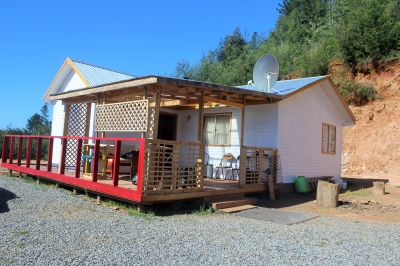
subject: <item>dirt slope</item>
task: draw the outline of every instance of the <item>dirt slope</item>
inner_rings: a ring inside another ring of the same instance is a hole
[[[400,174],[400,147],[399,143],[400,139],[400,58],[375,64],[362,65],[352,71],[351,76],[359,83],[367,82],[373,85],[379,94],[380,99],[372,101],[362,106],[349,105],[357,120],[355,125],[343,128],[342,164],[342,173],[344,176],[349,175],[396,175]],[[331,68],[330,73],[333,77],[341,67],[341,64],[336,62]]]

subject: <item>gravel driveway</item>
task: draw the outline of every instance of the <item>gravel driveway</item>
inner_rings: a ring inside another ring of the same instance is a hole
[[[24,182],[16,178],[0,177],[0,265],[166,265],[400,265],[400,225],[359,222],[333,218],[321,217],[302,223],[289,226],[224,214],[216,214],[203,216],[191,215],[179,215],[168,217],[155,217],[149,220],[115,211],[75,196],[63,189],[57,189]]]

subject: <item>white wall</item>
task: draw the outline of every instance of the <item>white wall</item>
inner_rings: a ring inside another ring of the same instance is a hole
[[[65,109],[61,101],[56,101],[56,102],[53,108],[53,116],[51,135],[54,136],[63,136],[64,126]],[[60,89],[57,93],[65,92],[66,91],[70,91],[87,87],[77,74],[72,70],[71,71],[65,80]],[[53,145],[53,163],[58,164],[60,159],[61,139],[55,139]]]
[[[296,176],[303,175],[307,177],[313,177],[329,175],[339,179],[341,170],[341,150],[342,128],[342,120],[332,103],[319,84],[290,97],[278,103],[279,109],[278,134],[278,152],[280,156],[282,170],[283,182],[288,183],[294,182]],[[336,126],[336,151],[334,155],[321,153],[322,137],[322,122]]]

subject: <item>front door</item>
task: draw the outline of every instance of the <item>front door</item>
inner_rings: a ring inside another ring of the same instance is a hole
[[[158,139],[165,140],[176,140],[176,129],[177,115],[168,113],[161,113],[159,114],[158,135]]]

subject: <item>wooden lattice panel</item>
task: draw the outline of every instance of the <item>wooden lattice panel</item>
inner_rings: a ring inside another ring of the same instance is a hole
[[[203,149],[202,144],[198,143],[178,142],[174,141],[154,140],[146,140],[145,161],[145,167],[143,185],[143,192],[145,195],[160,194],[179,193],[199,191],[203,190],[203,173],[204,169],[203,154]]]
[[[74,104],[70,106],[68,122],[67,136],[85,136],[86,131],[88,106],[87,104]],[[77,143],[77,139],[68,139],[67,145],[66,156],[66,166],[75,166]]]
[[[264,185],[268,180],[268,174],[271,174],[273,178],[274,184],[276,184],[278,179],[278,175],[280,168],[280,164],[278,154],[278,150],[274,148],[248,147],[243,147],[244,159],[240,158],[241,165],[240,167],[241,173],[244,177],[244,186],[253,186]]]
[[[141,100],[137,101],[127,102],[122,103],[112,104],[96,105],[96,122],[95,131],[122,131],[139,132],[143,132],[147,131],[148,111],[148,100]]]

